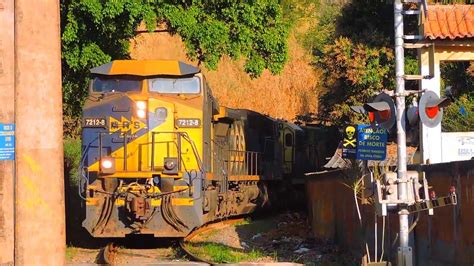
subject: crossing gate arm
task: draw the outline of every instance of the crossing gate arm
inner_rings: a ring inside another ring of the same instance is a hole
[[[445,197],[440,197],[435,199],[427,200],[415,203],[415,204],[408,206],[407,210],[411,213],[423,211],[430,209],[447,206],[450,205],[456,205],[457,203],[457,196],[455,193],[451,193],[449,196]]]

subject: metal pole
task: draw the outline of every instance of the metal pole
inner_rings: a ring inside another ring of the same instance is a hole
[[[16,133],[16,159],[15,210],[16,214],[15,229],[15,265],[65,265],[65,204],[64,197],[62,108],[60,28],[59,1],[55,0],[32,1],[28,0],[15,0],[15,111]]]
[[[397,165],[398,191],[398,199],[403,202],[407,202],[407,183],[406,176],[407,168],[406,145],[405,121],[403,116],[405,108],[405,91],[404,68],[404,61],[403,38],[404,32],[403,13],[403,5],[401,0],[394,0],[394,7],[395,49],[396,84],[397,128],[397,145],[398,161]],[[397,265],[399,266],[412,265],[411,252],[409,245],[408,218],[408,211],[405,204],[400,204],[399,217],[400,228],[399,237],[400,240],[399,245]]]
[[[14,85],[14,0],[0,1],[0,96],[0,123],[10,124],[14,122],[14,93],[15,95]],[[13,263],[14,257],[14,170],[14,161],[6,161],[0,161],[0,256],[0,265],[9,265]]]

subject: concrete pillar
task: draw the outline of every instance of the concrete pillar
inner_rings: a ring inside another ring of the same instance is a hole
[[[14,0],[0,0],[0,123],[14,123],[14,26]],[[11,264],[14,259],[14,204],[14,161],[0,161],[0,265]]]
[[[60,57],[60,29],[59,0],[15,0],[15,44],[16,48],[15,57],[15,111],[16,133],[16,178],[15,191],[16,195],[15,248],[15,265],[65,265],[65,229],[62,122],[61,64]]]

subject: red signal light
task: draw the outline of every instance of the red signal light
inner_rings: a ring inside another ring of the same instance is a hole
[[[380,116],[381,121],[378,122],[381,122],[388,121],[390,119],[391,115],[391,110],[384,110],[382,111],[377,111],[379,118]],[[369,121],[372,123],[376,121],[375,112],[368,112]]]
[[[369,120],[371,123],[375,122],[375,116],[374,112],[368,112]]]
[[[391,116],[391,111],[390,109],[388,110],[379,111],[379,115],[382,120],[385,121],[389,120]]]
[[[427,107],[425,108],[425,112],[428,118],[433,119],[438,115],[439,111],[439,110],[438,106],[435,106],[431,107]]]

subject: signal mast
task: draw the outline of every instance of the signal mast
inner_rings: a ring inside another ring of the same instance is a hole
[[[397,172],[385,172],[380,180],[374,180],[371,176],[369,180],[364,180],[366,184],[374,184],[375,203],[377,215],[386,216],[388,211],[397,212],[399,217],[399,245],[397,255],[397,266],[409,266],[413,265],[412,249],[409,245],[409,214],[416,212],[428,210],[431,216],[434,208],[458,203],[454,190],[447,197],[429,198],[428,183],[424,175],[414,171],[407,171],[406,124],[405,117],[409,118],[411,124],[420,121],[427,127],[436,127],[441,121],[444,107],[451,103],[449,99],[439,97],[435,92],[422,90],[416,91],[405,91],[405,80],[416,80],[429,79],[434,76],[434,71],[425,76],[419,75],[406,75],[404,71],[404,48],[411,49],[417,49],[429,46],[430,44],[415,41],[424,39],[419,35],[404,35],[404,15],[422,15],[422,9],[427,10],[426,0],[394,0],[394,25],[396,88],[393,94],[382,93],[375,97],[374,101],[363,106],[355,106],[351,107],[354,111],[368,115],[373,127],[379,127],[389,130],[396,124],[397,140]],[[412,94],[421,96],[417,106],[410,107],[407,111],[405,106],[406,96]],[[419,10],[404,10],[404,3],[418,4]],[[404,40],[411,40],[416,42],[409,43]],[[395,103],[391,98],[395,97]]]

